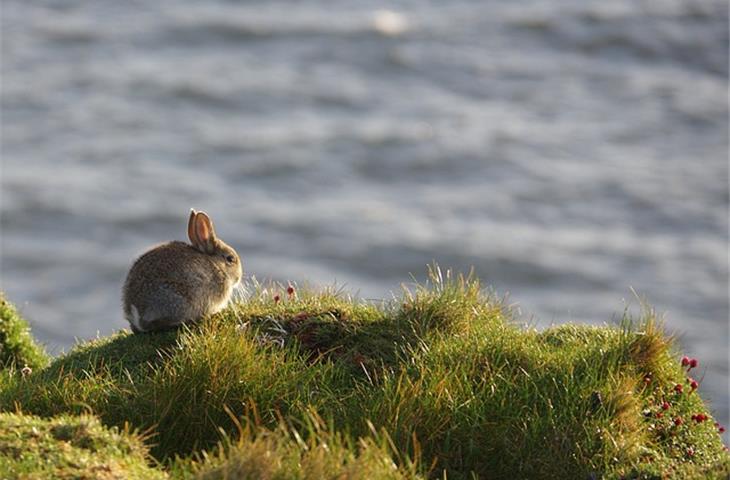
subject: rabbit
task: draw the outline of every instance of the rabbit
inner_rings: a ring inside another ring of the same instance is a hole
[[[123,312],[134,333],[138,333],[171,329],[187,322],[194,322],[206,316],[220,311],[228,304],[235,286],[240,282],[243,272],[239,256],[235,250],[217,237],[210,217],[204,212],[197,212],[191,209],[188,224],[188,234],[191,244],[179,241],[173,241],[154,247],[139,257],[132,266],[127,276],[122,292]]]

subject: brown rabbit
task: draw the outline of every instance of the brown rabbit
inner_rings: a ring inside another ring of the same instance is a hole
[[[135,333],[169,329],[186,322],[192,322],[223,309],[228,303],[235,285],[241,280],[242,266],[237,252],[217,237],[210,217],[205,213],[191,210],[188,225],[188,236],[192,245],[178,241],[172,241],[153,248],[138,258],[131,267],[123,288],[123,313]]]

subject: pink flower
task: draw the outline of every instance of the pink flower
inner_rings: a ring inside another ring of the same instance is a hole
[[[694,454],[695,453],[693,448],[691,447],[689,448],[688,448],[686,452],[688,456],[692,457]]]
[[[685,356],[681,358],[681,365],[684,367],[688,366],[690,362],[690,361],[689,357]]]

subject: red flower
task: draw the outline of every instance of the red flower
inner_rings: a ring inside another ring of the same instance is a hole
[[[692,390],[696,390],[697,389],[699,384],[698,383],[696,380],[692,379],[690,383],[690,388],[691,386]]]
[[[656,418],[661,418],[663,417],[663,413],[661,412],[657,412],[655,415]]]
[[[690,361],[689,357],[685,356],[681,358],[681,365],[684,367],[688,366],[690,362]]]
[[[682,393],[683,389],[683,386],[680,384],[676,384],[674,388],[674,391],[678,393]]]
[[[677,417],[674,419],[674,423],[677,427],[678,426],[682,425],[683,421],[681,417]]]
[[[725,427],[721,426],[718,429],[719,433],[724,433],[725,431]]]
[[[692,419],[698,423],[700,423],[707,420],[708,418],[705,414],[701,413],[695,415],[694,416],[693,414]]]
[[[280,301],[280,296],[278,294],[273,297],[274,302],[277,303]]]
[[[290,285],[287,289],[287,293],[290,297],[291,296],[295,293],[295,289]]]
[[[670,408],[670,404],[666,401],[664,401],[661,407],[664,410],[668,410]]]
[[[689,367],[690,369],[695,368],[698,366],[698,360],[695,358],[693,358],[689,360]]]

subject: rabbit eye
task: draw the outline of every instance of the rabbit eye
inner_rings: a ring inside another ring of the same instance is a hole
[[[233,255],[227,255],[225,258],[228,263],[234,263],[235,261],[235,259]]]

